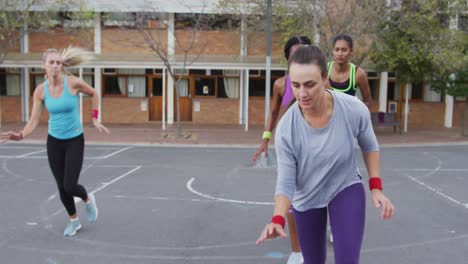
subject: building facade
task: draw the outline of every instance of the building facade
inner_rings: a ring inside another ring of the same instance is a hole
[[[175,123],[177,114],[175,84],[179,85],[181,121],[199,124],[260,125],[265,123],[266,79],[265,64],[266,36],[264,32],[248,33],[233,29],[222,17],[227,15],[217,15],[217,1],[190,1],[189,6],[179,6],[172,1],[156,1],[151,13],[158,13],[157,17],[140,15],[148,13],[147,1],[122,1],[121,5],[113,1],[90,1],[94,18],[86,28],[67,30],[61,25],[73,22],[63,13],[58,12],[58,25],[46,32],[31,32],[24,35],[19,43],[10,49],[0,68],[0,82],[1,122],[26,122],[29,118],[33,93],[36,86],[44,81],[44,72],[41,68],[43,52],[48,48],[65,48],[69,45],[81,46],[95,53],[97,58],[77,69],[72,69],[72,73],[82,78],[97,90],[101,96],[100,110],[102,122],[106,124],[134,124],[158,121],[165,125]],[[432,91],[429,83],[414,83],[408,94],[410,103],[408,123],[409,127],[427,127],[460,126],[460,114],[464,108],[464,98],[449,98]],[[396,81],[394,74],[376,72],[366,68],[374,101],[372,111],[394,111],[403,114],[404,98],[404,87]],[[166,48],[175,76],[171,78],[165,64],[149,46],[141,30],[133,23],[142,16],[144,20],[145,30],[153,32],[155,39]],[[274,81],[286,73],[286,66],[279,34],[273,33],[273,40],[270,91]],[[188,21],[194,13],[216,18],[203,26],[195,29]],[[84,123],[91,122],[91,101],[85,97],[81,101],[82,119]],[[183,44],[194,41],[194,46],[187,50]],[[49,115],[44,111],[41,121],[46,122]],[[237,27],[242,27],[245,21],[239,19]],[[189,59],[184,64],[184,57]]]

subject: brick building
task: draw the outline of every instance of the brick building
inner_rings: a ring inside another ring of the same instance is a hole
[[[125,124],[163,121],[172,124],[176,119],[174,80],[169,76],[163,63],[147,45],[142,35],[133,24],[138,15],[148,13],[148,0],[122,1],[97,0],[88,2],[87,6],[95,15],[90,28],[68,32],[60,24],[72,23],[63,12],[57,12],[60,23],[46,32],[31,32],[23,36],[21,42],[10,50],[0,67],[1,122],[24,122],[28,120],[32,101],[31,97],[35,87],[42,82],[44,73],[41,67],[42,52],[49,48],[64,48],[71,44],[87,48],[96,54],[96,60],[72,71],[94,87],[101,94],[100,111],[103,124]],[[176,44],[190,42],[193,27],[186,23],[190,14],[202,14],[208,16],[227,16],[217,14],[217,0],[187,1],[187,6],[180,6],[177,1],[156,0],[153,7],[159,15],[157,19],[145,17],[146,29],[154,29],[158,39],[174,55],[173,68],[181,75],[180,88],[181,120],[198,124],[263,124],[265,119],[265,64],[266,36],[264,32],[257,32],[254,36],[231,29],[220,21],[197,31],[195,47],[188,53],[189,58],[197,58],[182,72],[183,50]],[[464,108],[463,98],[446,98],[431,90],[428,83],[414,83],[410,92],[409,127],[425,127],[460,126],[460,114]],[[397,83],[392,73],[378,73],[364,66],[367,71],[374,101],[372,111],[402,111],[403,101],[403,86]],[[285,74],[286,65],[283,59],[282,44],[278,41],[273,41],[271,82]],[[82,104],[83,122],[91,122],[91,102],[84,97]],[[47,115],[45,111],[41,120],[46,123]],[[48,6],[41,6],[37,10],[46,10]],[[273,34],[274,39],[279,40],[278,34]],[[238,26],[243,25],[241,19]]]

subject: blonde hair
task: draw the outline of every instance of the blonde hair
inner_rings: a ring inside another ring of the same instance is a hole
[[[79,47],[74,47],[70,45],[66,48],[59,51],[58,49],[48,49],[44,52],[43,57],[43,62],[45,63],[48,55],[54,53],[59,53],[62,59],[62,66],[63,64],[62,70],[66,75],[71,75],[69,71],[65,67],[70,67],[77,66],[81,64],[90,60],[94,59],[94,54],[91,52]]]

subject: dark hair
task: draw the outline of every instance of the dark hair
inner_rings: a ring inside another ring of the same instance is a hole
[[[293,36],[295,37],[291,37],[286,43],[284,49],[284,53],[286,60],[288,60],[292,46],[299,44],[307,45],[311,45],[311,40],[306,36]]]
[[[344,40],[348,45],[350,49],[353,49],[353,42],[352,38],[348,35],[344,34],[339,34],[338,36],[337,34],[333,40],[333,47],[334,47],[337,41],[340,40]]]
[[[320,67],[322,77],[327,77],[327,59],[325,53],[321,49],[316,46],[302,46],[297,49],[291,56],[290,60],[288,62],[288,70],[293,63],[301,64],[305,65],[306,64],[314,64]]]

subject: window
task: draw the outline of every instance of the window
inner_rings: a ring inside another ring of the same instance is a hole
[[[203,77],[199,77],[195,79],[195,95],[198,96],[215,96],[216,94],[216,78],[211,78],[207,77],[201,78]]]
[[[412,86],[410,95],[410,99],[413,100],[421,100],[423,99],[424,83],[425,82],[416,82],[411,84],[413,85]]]
[[[395,82],[396,81],[390,81],[388,82],[387,93],[387,100],[390,101],[395,101],[399,99],[398,94],[398,87]]]
[[[367,72],[369,87],[372,99],[374,100],[378,100],[379,94],[380,81],[379,80],[378,73],[376,72]]]
[[[190,70],[190,73],[194,75],[195,81],[195,97],[203,97],[224,98],[235,99],[239,98],[240,79],[239,78],[240,74],[240,70],[230,70],[213,69],[209,70]]]
[[[153,78],[152,81],[152,95],[155,96],[162,96],[163,94],[163,82],[162,78]]]
[[[113,75],[103,74],[103,78],[104,88],[103,86],[104,95],[109,96],[115,96],[138,97],[146,97],[147,93],[146,74],[145,76],[146,70],[144,69],[117,69],[113,71],[112,69],[103,69],[103,72],[109,73],[114,71]]]
[[[19,73],[19,69],[1,69],[0,72],[0,96],[20,96],[21,92],[21,74]]]
[[[262,70],[255,70],[254,70],[249,71],[249,96],[257,97],[261,96],[265,97],[265,76],[266,72]],[[285,73],[284,71],[271,71],[270,92],[270,97],[273,93],[273,89],[274,83],[278,78],[284,77]],[[251,74],[255,74],[256,75],[251,75]]]

